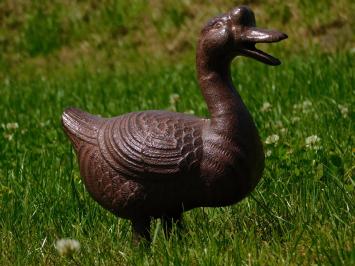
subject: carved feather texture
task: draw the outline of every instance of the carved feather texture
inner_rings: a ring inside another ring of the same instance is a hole
[[[75,135],[75,137],[80,139],[85,142],[93,144],[96,144],[96,140],[99,129],[101,125],[104,120],[100,117],[92,115],[88,113],[82,111],[76,108],[67,108],[64,112],[62,118],[62,123],[64,128],[66,132],[72,135]]]
[[[98,143],[100,151],[107,163],[120,174],[127,178],[138,179],[170,179],[181,175],[182,179],[184,173],[190,173],[193,169],[197,169],[202,156],[201,121],[192,116],[170,112],[158,111],[148,111],[144,112],[131,113],[105,121],[98,134]]]

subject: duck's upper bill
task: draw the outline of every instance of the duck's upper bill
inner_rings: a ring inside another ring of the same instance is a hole
[[[257,43],[267,43],[278,42],[289,37],[284,33],[274,30],[261,29],[254,27],[246,28],[243,33],[241,38],[245,43],[240,51],[240,54],[257,60],[269,65],[278,65],[282,63],[276,58],[256,48],[255,45]]]

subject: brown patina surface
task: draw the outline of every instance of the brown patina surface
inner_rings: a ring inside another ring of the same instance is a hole
[[[230,64],[236,56],[241,55],[253,58],[269,65],[280,65],[279,60],[255,48],[256,43],[279,42],[288,36],[278,31],[256,28],[254,13],[247,6],[240,6],[227,13],[214,18],[203,28],[198,42],[196,59],[199,84],[210,113],[210,118],[206,119],[184,114],[157,110],[130,113],[108,119],[95,116],[74,108],[67,108],[62,116],[62,123],[65,131],[73,144],[78,157],[80,171],[87,189],[91,195],[98,203],[118,216],[132,221],[134,235],[136,240],[142,237],[149,239],[150,219],[155,218],[162,218],[168,233],[173,221],[180,221],[182,212],[198,207],[206,206],[210,207],[231,205],[241,200],[254,189],[262,175],[264,164],[264,155],[262,145],[252,118],[240,96],[233,86],[230,74]]]

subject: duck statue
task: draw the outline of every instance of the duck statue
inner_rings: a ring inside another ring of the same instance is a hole
[[[244,56],[255,59],[269,65],[279,65],[280,61],[272,56],[255,48],[255,43],[267,43],[278,42],[288,37],[286,34],[277,31],[257,28],[253,11],[249,7],[239,6],[227,13],[214,18],[207,23],[202,30],[198,42],[196,59],[198,82],[210,114],[210,119],[180,113],[158,110],[127,113],[113,118],[101,118],[75,108],[69,108],[64,111],[61,119],[64,130],[74,147],[78,160],[81,175],[86,188],[92,197],[102,206],[117,216],[132,221],[133,239],[138,242],[143,239],[150,241],[150,223],[152,219],[161,218],[166,232],[170,232],[173,223],[179,223],[182,217],[182,213],[197,207],[217,207],[235,204],[244,198],[254,189],[261,177],[264,167],[264,158],[263,147],[251,115],[232,83],[230,68],[232,60],[237,56]]]

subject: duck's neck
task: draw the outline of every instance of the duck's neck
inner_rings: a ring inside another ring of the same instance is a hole
[[[215,59],[206,54],[202,49],[198,49],[196,61],[197,63],[197,72],[199,84],[203,95],[207,104],[211,119],[211,125],[222,130],[236,130],[238,126],[237,123],[239,115],[246,111],[243,101],[233,85],[230,73],[230,65],[233,58],[226,58],[220,57]]]

